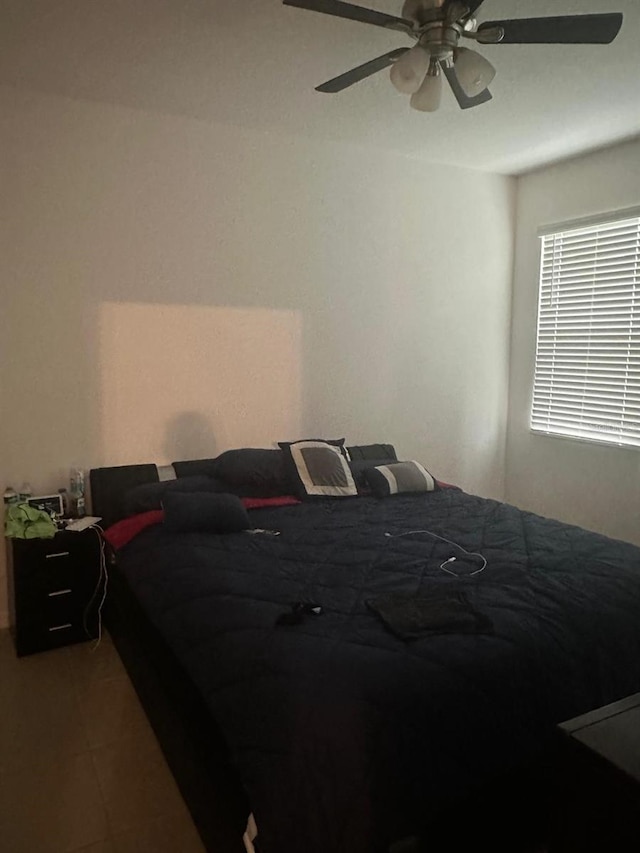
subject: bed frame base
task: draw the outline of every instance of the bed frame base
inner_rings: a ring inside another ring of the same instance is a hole
[[[169,648],[145,616],[116,566],[112,566],[109,573],[111,590],[105,614],[105,621],[117,650],[129,675],[206,849],[215,853],[245,853],[246,849],[243,839],[250,810],[247,798],[236,772],[231,765],[227,747],[220,732],[213,725],[210,714],[203,700]]]

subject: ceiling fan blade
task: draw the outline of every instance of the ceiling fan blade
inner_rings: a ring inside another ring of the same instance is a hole
[[[609,44],[617,37],[623,22],[623,14],[618,13],[610,14],[586,14],[582,15],[495,21],[484,22],[478,29],[479,42],[483,31],[498,28],[504,30],[504,38],[498,43],[575,44]]]
[[[392,65],[398,58],[409,50],[409,48],[399,48],[355,68],[317,87],[316,91],[327,93],[336,93],[341,91]]]
[[[413,32],[413,23],[408,20],[337,0],[283,0],[284,5],[305,9],[382,27],[388,29],[409,33]]]
[[[492,96],[488,88],[476,96],[470,97],[466,95],[460,83],[454,66],[449,66],[445,63],[441,63],[442,69],[447,79],[455,97],[461,109],[469,109],[480,105],[492,100]]]

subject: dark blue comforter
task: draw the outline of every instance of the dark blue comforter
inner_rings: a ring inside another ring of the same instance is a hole
[[[281,536],[251,535],[168,534],[159,526],[143,532],[122,552],[121,567],[142,606],[196,683],[227,738],[250,797],[264,853],[370,853],[411,832],[417,819],[529,755],[558,722],[640,690],[640,549],[453,489],[422,496],[321,501],[286,508],[254,510],[251,518],[257,527],[280,530]],[[364,602],[388,592],[429,593],[445,586],[464,590],[474,608],[493,622],[494,635],[435,635],[406,643],[389,632]],[[471,578],[455,578],[440,571],[441,562],[460,551],[426,534],[389,538],[384,535],[427,529],[485,555],[487,570]],[[275,627],[276,618],[297,600],[322,604],[323,615],[306,617],[301,624]]]

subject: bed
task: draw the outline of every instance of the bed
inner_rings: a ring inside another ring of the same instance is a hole
[[[111,569],[108,623],[208,849],[240,853],[248,812],[255,814],[263,853],[380,853],[407,836],[419,836],[435,815],[531,759],[548,742],[556,724],[640,690],[640,548],[450,488],[417,493],[306,500],[297,504],[248,510],[254,533],[171,532],[163,523],[149,525],[120,550]],[[376,604],[392,597],[449,599],[461,594],[476,619],[472,628],[428,630],[409,640],[394,632]],[[122,516],[121,494],[139,484],[158,480],[158,468],[149,465],[91,471],[93,511],[113,522]],[[218,473],[216,460],[173,464],[180,475]]]

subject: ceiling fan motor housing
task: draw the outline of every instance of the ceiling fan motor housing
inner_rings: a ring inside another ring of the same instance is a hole
[[[453,51],[457,48],[462,32],[462,28],[455,24],[449,24],[441,21],[431,24],[427,24],[419,40],[420,45],[428,50],[435,59],[440,60],[445,60],[449,58],[453,55]]]

